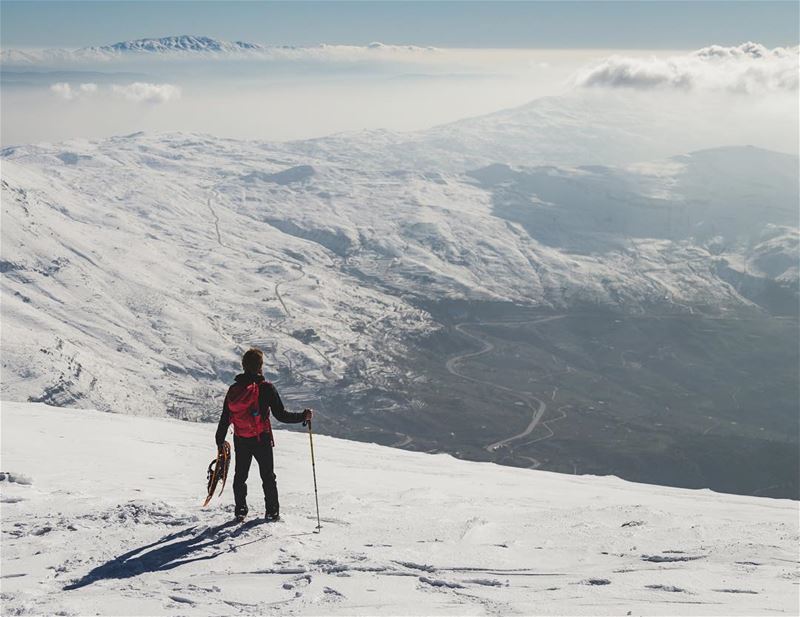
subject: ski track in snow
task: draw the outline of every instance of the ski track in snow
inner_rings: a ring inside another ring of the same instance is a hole
[[[469,462],[318,436],[317,453],[323,528],[316,534],[306,436],[282,431],[275,454],[284,520],[268,524],[258,518],[259,483],[250,477],[251,518],[242,524],[233,522],[230,486],[205,509],[201,507],[211,425],[46,407],[39,404],[3,403],[3,433],[13,432],[15,440],[3,443],[2,508],[2,597],[4,614],[298,614],[489,614],[699,614],[746,615],[793,611],[797,605],[797,502],[736,496],[634,484],[611,478],[579,477]]]

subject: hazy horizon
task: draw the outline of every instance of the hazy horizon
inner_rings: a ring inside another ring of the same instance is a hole
[[[590,100],[622,98],[636,102],[656,116],[675,118],[675,124],[663,138],[676,140],[670,154],[724,145],[750,145],[797,154],[796,124],[797,84],[797,48],[767,48],[759,44],[745,43],[734,47],[708,46],[693,51],[549,49],[431,49],[396,46],[333,46],[292,49],[270,48],[250,56],[201,52],[145,53],[20,55],[4,48],[2,75],[2,146],[59,141],[74,138],[95,139],[141,131],[174,131],[207,133],[227,138],[281,141],[315,138],[343,132],[378,129],[399,132],[412,132],[524,105],[551,96]],[[724,109],[727,120],[721,123],[719,109]],[[597,113],[604,114],[602,100]]]

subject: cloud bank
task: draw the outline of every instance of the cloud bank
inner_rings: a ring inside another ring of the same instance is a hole
[[[714,90],[750,94],[773,92],[793,92],[798,90],[800,47],[769,49],[760,44],[749,42],[735,47],[709,46],[685,55],[666,58],[651,57],[647,58],[614,55],[579,73],[576,78],[576,85],[583,87],[628,88],[643,90],[661,88],[687,91],[694,90]]]
[[[135,82],[127,85],[113,85],[112,90],[115,94],[119,95],[130,101],[138,103],[159,104],[179,99],[181,95],[181,90],[176,86],[169,84],[160,84],[140,82]]]
[[[160,84],[140,82],[136,82],[128,84],[115,84],[110,87],[110,93],[135,103],[150,104],[160,104],[179,99],[181,95],[181,89],[175,85],[164,83]],[[50,91],[63,100],[69,101],[88,98],[99,93],[98,85],[94,83],[83,83],[75,85],[65,82],[59,82],[50,85]]]
[[[51,84],[50,90],[59,97],[65,100],[71,100],[83,96],[89,96],[97,92],[97,84],[91,83],[82,83],[74,87],[65,82]]]

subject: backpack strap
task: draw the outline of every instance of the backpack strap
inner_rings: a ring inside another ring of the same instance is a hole
[[[273,432],[270,418],[271,412],[271,408],[267,406],[265,415],[261,418],[263,423],[265,422],[269,436],[271,447],[274,448],[275,446]],[[265,385],[272,386],[272,383],[266,380],[258,383],[259,399],[259,405],[260,403],[260,399],[261,387]]]

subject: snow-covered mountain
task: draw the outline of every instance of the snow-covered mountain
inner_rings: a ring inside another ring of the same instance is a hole
[[[204,36],[181,35],[159,38],[147,38],[117,42],[113,44],[80,48],[75,50],[61,49],[26,50],[5,49],[0,52],[0,62],[5,66],[28,66],[99,61],[105,62],[113,60],[142,56],[183,58],[219,56],[244,56],[265,50],[265,46],[241,41],[231,42]]]
[[[797,612],[797,502],[674,489],[625,482],[613,477],[580,477],[460,461],[445,455],[428,455],[316,436],[314,440],[322,528],[318,535],[307,435],[277,430],[275,458],[283,521],[272,524],[259,522],[260,488],[252,470],[249,496],[253,516],[242,525],[232,523],[231,485],[204,510],[205,469],[214,452],[212,426],[17,403],[2,403],[3,470],[1,474],[3,614],[283,614],[311,615],[480,614],[660,614],[747,615]]]
[[[440,327],[422,303],[437,299],[507,302],[559,311],[588,306],[636,314],[652,309],[675,313],[773,310],[774,295],[790,306],[797,298],[797,158],[751,148],[718,149],[629,167],[513,167],[497,164],[460,172],[450,162],[469,150],[452,146],[440,169],[429,163],[445,150],[431,147],[427,159],[393,158],[371,134],[280,144],[245,142],[182,134],[138,134],[106,140],[8,148],[2,152],[3,394],[6,398],[84,405],[139,414],[217,409],[209,395],[235,371],[237,352],[251,343],[266,346],[272,367],[302,384],[306,394],[345,377],[374,381],[397,373],[395,358],[404,354],[405,342]],[[430,142],[417,134],[416,147],[424,150]]]
[[[552,470],[611,473],[638,480],[778,496],[796,496],[796,474],[774,471],[796,469],[796,326],[798,294],[798,157],[750,147],[724,147],[635,162],[625,147],[647,133],[647,113],[593,123],[585,101],[565,96],[556,115],[553,100],[412,134],[368,131],[287,143],[230,140],[195,134],[140,133],[101,140],[10,147],[2,150],[2,331],[2,398],[137,414],[213,420],[244,348],[255,344],[266,350],[268,370],[285,399],[319,409],[331,434]],[[754,453],[733,484],[720,460],[740,461],[743,448]],[[618,453],[618,434],[646,445],[645,451]],[[518,333],[496,322],[525,322]],[[617,162],[602,162],[604,148]]]
[[[436,52],[435,48],[404,45],[393,45],[375,42],[365,46],[341,45],[286,46],[280,45],[269,45],[240,41],[226,41],[206,36],[181,35],[158,38],[147,38],[118,42],[106,45],[85,47],[77,49],[52,49],[30,50],[6,49],[0,50],[0,63],[6,68],[18,68],[48,66],[63,66],[84,64],[156,60],[227,59],[238,60],[245,59],[275,60],[356,59],[381,58],[398,53],[412,56]]]
[[[761,143],[764,129],[749,112],[737,116],[737,108],[727,109],[701,104],[689,98],[669,100],[669,104],[654,105],[652,98],[638,93],[599,91],[577,91],[558,96],[538,98],[519,106],[479,116],[466,118],[424,130],[409,132],[373,130],[328,136],[294,143],[294,150],[330,160],[384,169],[397,167],[441,171],[462,172],[497,163],[515,166],[628,166],[671,157],[681,153]],[[733,142],[727,123],[744,123]],[[785,125],[790,131],[797,126],[795,117],[786,114]],[[781,151],[796,153],[796,148],[787,143]]]
[[[183,35],[159,38],[148,38],[119,42],[109,45],[84,48],[85,53],[117,53],[121,54],[130,53],[193,53],[197,52],[210,53],[233,53],[263,49],[262,45],[240,41],[232,42],[224,41],[205,36]]]

